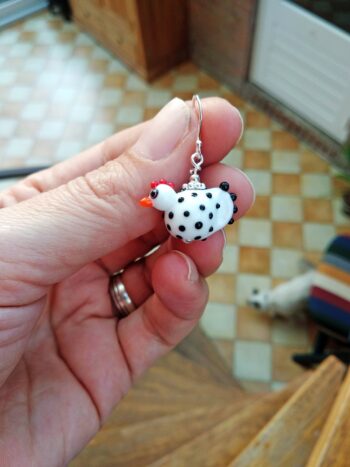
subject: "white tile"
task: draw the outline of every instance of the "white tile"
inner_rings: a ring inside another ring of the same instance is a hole
[[[0,70],[0,86],[5,86],[12,85],[15,81],[17,77],[17,73],[11,70]]]
[[[59,145],[56,151],[55,157],[55,161],[60,161],[65,160],[77,154],[83,150],[84,149],[84,145],[82,142],[78,141],[62,141]]]
[[[333,210],[334,220],[336,225],[347,226],[348,226],[350,230],[350,217],[345,215],[343,212],[343,202],[341,198],[337,198],[332,201],[333,206]]]
[[[23,157],[28,156],[33,146],[34,142],[32,139],[26,138],[17,138],[12,140],[11,140],[8,144],[5,150],[5,152],[6,156],[11,157]]]
[[[50,47],[50,58],[55,60],[66,59],[70,57],[72,53],[73,48],[73,44],[57,44]]]
[[[25,105],[21,113],[21,118],[25,120],[35,121],[39,121],[43,119],[47,111],[48,105],[44,102],[38,102],[32,101]]]
[[[186,92],[187,91],[189,92],[196,91],[198,87],[198,78],[196,75],[192,75],[188,75],[178,76],[174,78],[173,88],[175,92],[178,91]]]
[[[271,245],[271,222],[267,220],[257,219],[252,219],[244,218],[240,220],[238,225],[239,239],[239,244],[247,246],[268,247],[272,246]]]
[[[9,138],[13,135],[18,123],[16,119],[8,118],[0,118],[0,137],[3,138]]]
[[[271,199],[271,215],[273,220],[280,221],[287,221],[298,222],[302,221],[303,214],[302,203],[301,198],[297,197],[289,196],[280,196],[274,195]]]
[[[30,54],[32,50],[33,46],[31,43],[18,43],[18,44],[11,46],[9,54],[10,57],[17,58],[27,58]]]
[[[81,88],[82,90],[93,89],[98,89],[101,87],[105,77],[105,75],[101,73],[94,73],[88,72],[90,73],[87,73],[82,82]]]
[[[94,144],[101,141],[110,136],[115,132],[115,128],[113,124],[103,123],[92,123],[89,128],[88,132],[88,136],[87,140],[90,144]]]
[[[127,76],[130,76],[130,72],[124,64],[120,61],[113,57],[114,58],[110,59],[109,64],[107,70],[109,73],[118,72],[123,73]]]
[[[96,107],[87,105],[81,104],[83,105],[75,105],[71,114],[71,120],[75,122],[83,123],[87,122],[91,120],[95,112],[95,108]]]
[[[255,170],[249,169],[244,171],[250,179],[255,189],[256,195],[268,195],[271,193],[272,179],[271,173],[267,171],[261,170]]]
[[[56,31],[49,30],[45,30],[43,31],[39,31],[37,35],[36,36],[36,41],[38,44],[47,45],[51,45],[56,43],[57,41],[57,35]]]
[[[54,121],[45,121],[42,125],[38,133],[39,138],[46,139],[57,139],[61,137],[65,126],[65,122],[58,120]]]
[[[269,290],[271,287],[271,277],[263,275],[241,273],[237,275],[236,284],[236,300],[238,305],[243,306],[247,306],[247,300],[250,296],[253,289],[257,289],[261,291],[265,290]]]
[[[43,86],[52,88],[54,90],[60,81],[61,78],[60,73],[58,73],[51,71],[45,71],[47,72],[42,72],[38,78],[38,84],[40,87]]]
[[[71,105],[78,92],[78,88],[62,88],[64,87],[56,89],[58,90],[53,94],[53,103],[63,103],[67,105]]]
[[[172,96],[171,92],[169,90],[157,89],[152,89],[147,93],[146,102],[146,106],[151,107],[162,107],[166,104],[171,100]]]
[[[119,111],[117,116],[116,121],[119,124],[128,125],[132,125],[141,122],[143,117],[143,108],[139,106],[123,106],[125,107],[121,107]]]
[[[300,172],[300,162],[299,153],[295,151],[282,151],[276,150],[272,152],[272,171],[280,173],[296,173],[296,174]]]
[[[233,367],[234,374],[236,377],[248,380],[269,382],[271,380],[272,370],[272,360],[271,362],[272,354],[271,345],[268,343],[238,340],[235,343]]]
[[[244,133],[243,138],[244,149],[259,150],[270,150],[271,146],[271,134],[270,130],[264,129],[253,129],[247,128]]]
[[[331,193],[331,179],[329,175],[319,174],[304,174],[301,176],[302,188],[302,192],[303,196],[311,198],[317,198],[330,197]]]
[[[222,162],[232,167],[236,167],[240,169],[244,168],[243,167],[243,152],[240,148],[235,148],[229,152]]]
[[[272,381],[271,386],[271,390],[275,392],[282,390],[286,387],[288,383],[284,382],[276,381]]]
[[[32,57],[28,60],[24,62],[22,70],[28,72],[43,73],[43,70],[46,64],[46,60],[43,58],[36,57]]]
[[[8,100],[12,101],[13,102],[24,102],[28,101],[33,90],[31,87],[23,86],[15,86],[10,89],[8,94],[7,96]]]
[[[143,79],[139,77],[134,74],[130,74],[128,77],[126,84],[126,88],[127,90],[136,91],[142,91],[147,90],[147,84]]]
[[[236,334],[236,309],[234,305],[228,305],[209,302],[201,319],[201,325],[208,336],[212,338],[225,339],[233,339]]]
[[[306,321],[302,320],[298,321],[294,319],[275,319],[272,323],[272,341],[274,344],[278,344],[286,346],[307,346],[309,343]]]
[[[113,106],[119,104],[121,100],[123,95],[123,91],[120,89],[103,89],[99,94],[98,103],[103,106]]]
[[[302,227],[303,229],[303,238],[304,248],[308,251],[324,251],[324,250],[336,234],[335,226],[331,225],[314,223],[304,223]]]
[[[235,245],[231,245],[227,244],[224,250],[223,255],[223,261],[218,270],[218,272],[223,273],[233,273],[237,272],[238,260],[238,247]]]
[[[80,45],[89,46],[94,45],[92,38],[90,38],[88,34],[84,33],[79,33],[75,41],[76,45]]]
[[[5,45],[9,45],[9,46],[14,44],[18,41],[19,35],[19,31],[11,29],[5,30],[7,29],[3,30],[2,29],[0,36],[0,44]]]
[[[273,248],[271,252],[271,273],[273,277],[286,278],[291,278],[296,276],[301,273],[301,269],[300,265],[303,256],[301,251],[279,248]]]

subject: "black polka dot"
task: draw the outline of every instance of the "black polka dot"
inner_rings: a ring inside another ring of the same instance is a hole
[[[218,202],[216,205],[216,209],[219,209],[220,208],[220,204]]]
[[[193,239],[196,240],[200,240],[201,238],[201,236],[197,236]]]
[[[209,232],[212,232],[214,230],[212,225],[209,229]]]
[[[202,241],[206,241],[207,239],[208,238],[203,238]]]
[[[205,209],[205,205],[200,205],[199,208],[200,210],[204,211]]]
[[[189,217],[190,213],[189,211],[184,211],[183,215],[186,217]]]
[[[234,193],[230,193],[231,200],[234,201],[237,199],[237,195]]]
[[[180,224],[179,229],[182,233],[183,232],[186,230],[185,226],[181,225]]]
[[[209,214],[209,219],[212,219],[213,218],[213,214],[211,211]]]
[[[166,226],[169,231],[171,231],[171,227],[168,223]]]
[[[179,203],[182,203],[184,201],[184,197],[179,197],[178,200]]]
[[[196,222],[195,225],[196,230],[197,229],[201,229],[203,227],[203,223],[201,222]]]
[[[235,204],[233,211],[235,213],[239,212],[238,211],[238,208]]]
[[[193,196],[191,197],[196,197],[199,195],[195,192],[194,191],[191,195]]]
[[[228,191],[229,189],[229,183],[225,181],[221,183],[220,184],[220,188],[224,191]]]
[[[207,195],[206,196],[210,199],[212,198],[212,194],[209,192],[205,194]]]
[[[168,214],[169,219],[173,219],[174,215],[174,213],[173,212],[169,212],[169,216]]]
[[[176,235],[176,238],[181,239],[183,239],[183,237],[179,235]]]

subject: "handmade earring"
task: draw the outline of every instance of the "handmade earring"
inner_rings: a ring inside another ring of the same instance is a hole
[[[196,151],[191,157],[192,167],[190,171],[190,178],[188,184],[183,184],[181,192],[177,193],[174,188],[174,184],[163,179],[151,183],[151,190],[148,197],[141,199],[140,204],[146,207],[153,207],[164,212],[164,219],[166,227],[171,235],[187,243],[197,240],[204,240],[217,231],[234,222],[233,215],[238,209],[235,203],[237,195],[229,192],[229,183],[223,180],[218,187],[207,189],[205,185],[200,179],[199,175],[204,159],[201,149],[202,144],[201,137],[201,129],[203,117],[202,105],[198,95],[193,95],[193,105],[198,104],[198,130],[196,142]]]

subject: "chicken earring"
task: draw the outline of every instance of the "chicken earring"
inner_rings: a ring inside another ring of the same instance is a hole
[[[174,184],[163,179],[151,183],[151,189],[149,196],[140,200],[140,204],[145,207],[153,207],[164,212],[164,219],[167,230],[173,236],[187,243],[197,240],[205,240],[217,231],[234,222],[233,216],[238,210],[235,202],[237,198],[237,194],[229,192],[229,183],[223,180],[218,187],[207,189],[205,185],[200,179],[199,175],[204,159],[201,149],[202,143],[201,138],[201,129],[203,117],[202,105],[198,95],[193,95],[193,105],[197,103],[199,116],[198,130],[196,142],[196,151],[191,157],[192,167],[189,182],[183,185],[181,191],[177,193],[174,188]]]

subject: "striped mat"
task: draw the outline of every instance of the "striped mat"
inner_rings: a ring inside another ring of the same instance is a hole
[[[328,248],[316,272],[309,301],[309,308],[311,316],[325,326],[350,338],[350,236],[344,235],[335,238]]]

